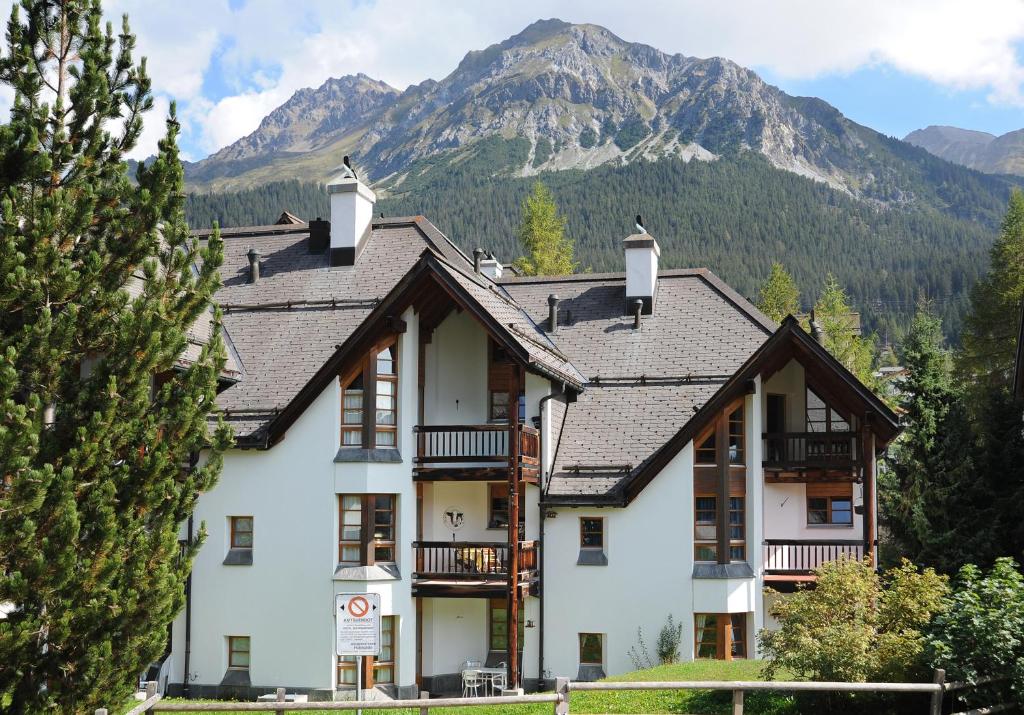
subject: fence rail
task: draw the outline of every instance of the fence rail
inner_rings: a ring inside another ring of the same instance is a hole
[[[491,463],[507,463],[509,458],[509,443],[510,427],[506,424],[487,424],[483,425],[420,425],[415,427],[417,443],[416,464]],[[515,429],[518,440],[520,461],[524,466],[535,467],[539,462],[539,431],[533,427],[520,423]]]
[[[473,580],[489,577],[506,578],[509,573],[510,550],[507,542],[475,542],[423,541],[413,543],[415,569],[413,576],[420,579]],[[533,541],[520,541],[521,570],[531,570],[536,568],[537,543]]]
[[[856,560],[862,559],[864,554],[864,542],[857,540],[791,540],[765,539],[764,544],[764,568],[766,574],[808,574],[826,563],[844,558]]]
[[[851,470],[860,465],[860,435],[856,432],[785,432],[783,433],[763,433],[763,465],[767,467],[782,468],[811,468],[845,470]]]
[[[276,701],[252,702],[165,702],[156,692],[156,682],[147,683],[147,700],[125,715],[164,712],[285,712],[314,710],[327,711],[418,709],[421,715],[428,715],[430,709],[439,708],[552,703],[554,715],[570,715],[571,692],[671,690],[710,690],[732,692],[732,715],[743,715],[745,692],[770,691],[780,692],[917,693],[929,696],[928,715],[942,715],[945,697],[948,693],[1006,681],[998,678],[984,678],[973,684],[945,681],[945,672],[938,668],[931,683],[874,683],[795,681],[699,681],[573,682],[563,677],[555,678],[555,692],[534,694],[465,698],[430,698],[428,693],[421,691],[419,699],[310,702],[286,702],[285,688],[277,688]],[[1010,710],[1014,705],[1002,703],[953,715],[979,715]],[[95,715],[107,715],[107,709],[98,709]]]

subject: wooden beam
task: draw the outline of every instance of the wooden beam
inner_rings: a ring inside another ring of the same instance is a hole
[[[508,501],[509,519],[508,532],[509,550],[507,661],[508,688],[514,689],[519,687],[519,657],[518,649],[520,588],[519,590],[519,543],[520,539],[519,528],[520,511],[519,506],[519,485],[518,481],[520,448],[519,435],[519,394],[521,386],[525,384],[525,375],[522,366],[513,371],[511,382],[508,409],[509,434],[508,441],[509,462],[508,477]]]

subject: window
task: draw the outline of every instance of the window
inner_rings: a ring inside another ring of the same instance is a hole
[[[346,566],[370,565],[380,562],[395,562],[395,505],[396,497],[392,495],[341,495],[339,499],[339,564]]]
[[[372,352],[358,365],[347,380],[342,379],[342,420],[341,443],[343,447],[362,448],[393,448],[397,446],[398,378],[397,343],[391,343]]]
[[[509,392],[505,391],[490,391],[490,402],[489,417],[491,421],[508,421]]]
[[[375,447],[397,447],[397,384],[398,383],[396,345],[392,344],[378,352],[376,360],[376,402]]]
[[[381,650],[377,657],[338,656],[337,665],[337,684],[339,689],[354,689],[357,684],[357,668],[361,670],[363,687],[367,688],[382,684],[394,684],[397,665],[397,636],[398,616],[381,616]]]
[[[695,561],[718,561],[717,496],[697,496],[695,502]],[[745,561],[745,497],[732,495],[729,499],[729,561]]]
[[[806,388],[806,396],[807,432],[847,432],[851,430],[849,422],[810,387]]]
[[[380,652],[373,660],[373,683],[378,684],[395,684],[395,673],[397,642],[396,637],[397,616],[382,616],[381,621],[381,635]]]
[[[250,662],[250,638],[247,636],[228,636],[228,668],[234,670],[249,670]]]
[[[253,546],[253,517],[249,516],[232,516],[230,519],[230,548],[235,549],[251,549]]]
[[[603,666],[603,635],[595,633],[579,633],[579,662],[581,666],[588,665]]]
[[[717,561],[717,498],[713,496],[697,496],[695,504],[695,561]]]
[[[746,614],[695,614],[695,657],[700,658],[707,658],[728,660],[746,657]]]
[[[580,542],[581,548],[603,549],[604,545],[604,519],[596,517],[582,517],[580,520]]]
[[[806,485],[807,507],[807,524],[814,526],[827,525],[852,527],[853,523],[852,490],[852,484],[846,483],[810,483]]]
[[[488,485],[489,487],[489,511],[488,528],[492,529],[507,528],[509,523],[508,483],[492,483]]]
[[[728,416],[728,453],[729,463],[733,465],[741,465],[745,464],[744,409],[741,403]],[[697,465],[712,465],[717,464],[717,450],[716,429],[712,429],[706,438],[697,445],[695,459]]]
[[[508,605],[506,599],[490,599],[488,603],[488,650],[495,652],[506,652],[508,645]],[[521,624],[518,633],[518,643],[521,654],[525,638],[525,630]]]

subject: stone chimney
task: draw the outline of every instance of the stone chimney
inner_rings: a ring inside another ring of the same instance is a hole
[[[624,241],[626,274],[625,307],[627,314],[633,314],[635,309],[634,305],[637,299],[643,302],[642,314],[652,314],[656,291],[660,249],[655,239],[648,233],[638,233],[629,236]]]
[[[493,281],[498,281],[501,277],[503,273],[503,265],[496,259],[492,253],[488,253],[487,256],[480,261],[480,272],[489,278]]]
[[[338,176],[330,181],[327,188],[330,196],[330,266],[354,265],[370,233],[376,196],[373,191],[360,181],[352,169],[346,155],[344,165]]]

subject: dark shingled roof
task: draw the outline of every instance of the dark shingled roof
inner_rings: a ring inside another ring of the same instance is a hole
[[[467,258],[423,217],[375,219],[372,232],[356,266],[329,267],[329,252],[309,253],[307,224],[284,224],[221,230],[225,245],[222,275],[224,284],[215,298],[223,309],[223,322],[244,367],[244,379],[219,395],[218,402],[238,438],[257,439],[270,420],[283,409],[379,302],[412,267],[425,249],[430,248],[454,264],[470,265]],[[262,257],[259,283],[248,284],[248,250],[255,247]],[[210,231],[196,231],[200,239],[209,235]]]
[[[547,491],[548,500],[571,496],[617,499],[619,488],[652,453],[671,439],[778,326],[706,269],[660,271],[653,315],[643,316],[641,331],[633,329],[633,318],[626,313],[624,274],[582,275],[563,278],[514,278],[502,282],[503,287],[547,330],[548,295],[559,295],[559,326],[551,338],[591,382],[575,402],[568,405],[553,472]]]

